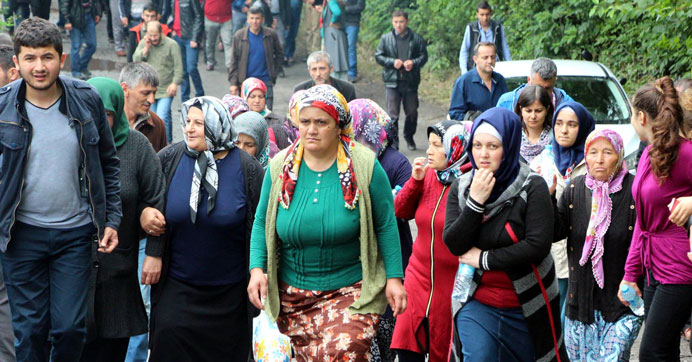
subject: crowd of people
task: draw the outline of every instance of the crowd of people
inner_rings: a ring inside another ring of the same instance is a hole
[[[627,167],[623,137],[610,128],[598,129],[589,110],[558,87],[556,63],[544,57],[534,60],[526,83],[511,91],[494,67],[496,60],[511,60],[503,25],[491,19],[492,9],[484,0],[476,6],[478,21],[467,26],[460,50],[461,75],[451,91],[448,118],[427,127],[427,155],[410,160],[399,150],[399,110],[405,108],[403,137],[409,150],[415,150],[421,70],[428,60],[425,40],[410,28],[406,10],[392,11],[392,29],[382,35],[374,57],[382,69],[387,105],[356,97],[357,66],[355,48],[364,0],[157,1],[119,0],[118,4],[62,0],[58,26],[38,16],[28,18],[29,3],[11,6],[18,16],[10,44],[0,45],[0,251],[0,361],[114,361],[252,361],[252,320],[263,312],[290,341],[294,360],[395,361],[626,361],[643,325],[639,361],[679,361],[681,334],[689,336],[692,299],[692,80],[663,77],[639,88],[632,98],[632,126],[643,143],[636,171]],[[275,85],[285,66],[294,63],[296,34],[303,10],[316,48],[305,61],[311,79],[294,86],[285,116],[273,112]],[[91,76],[87,66],[96,46],[93,28],[104,11],[111,23],[116,53],[130,60],[116,79]],[[201,47],[207,71],[217,66],[215,52],[223,49],[229,84],[228,95],[206,96],[197,65]],[[65,61],[60,25],[71,33],[71,77],[59,75]],[[182,140],[173,140],[172,102],[180,90]],[[464,298],[458,296],[461,272],[472,268]],[[643,300],[644,314],[623,290],[629,288]]]

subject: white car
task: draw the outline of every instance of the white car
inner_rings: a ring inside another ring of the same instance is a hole
[[[635,172],[634,166],[640,142],[639,138],[630,123],[632,113],[630,101],[620,83],[612,72],[603,64],[589,61],[569,60],[554,60],[557,67],[557,78],[556,87],[563,89],[576,101],[582,104],[594,117],[597,129],[606,128],[614,130],[622,136],[625,147],[625,158],[630,172]],[[520,85],[526,83],[533,60],[521,60],[517,61],[496,62],[495,71],[501,74],[505,77],[508,89],[512,91]]]

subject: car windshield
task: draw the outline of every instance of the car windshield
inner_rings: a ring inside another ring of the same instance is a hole
[[[631,115],[627,101],[616,83],[610,79],[599,77],[569,76],[559,76],[555,87],[563,89],[576,101],[584,105],[592,114],[597,124],[626,124],[630,122]],[[526,82],[526,77],[514,77],[506,79],[508,89],[513,89]]]

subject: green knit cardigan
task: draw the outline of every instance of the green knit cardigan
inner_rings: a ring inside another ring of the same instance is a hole
[[[354,314],[384,313],[387,303],[385,293],[386,277],[383,259],[378,251],[378,245],[373,222],[369,187],[376,158],[374,152],[356,142],[352,155],[353,166],[356,180],[362,193],[358,199],[360,215],[360,247],[363,279],[360,297],[349,307],[349,311]],[[265,311],[271,320],[275,321],[279,314],[280,303],[277,272],[279,262],[278,258],[280,246],[277,242],[276,225],[277,212],[280,205],[278,201],[282,184],[280,180],[281,167],[286,154],[286,149],[274,156],[270,164],[270,174],[272,182],[266,217],[265,231],[267,255],[268,294],[264,304]]]

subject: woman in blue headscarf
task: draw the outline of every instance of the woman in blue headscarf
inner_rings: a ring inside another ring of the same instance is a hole
[[[464,302],[453,299],[452,304],[455,325],[451,360],[478,361],[567,361],[559,318],[559,299],[552,258],[549,253],[553,232],[553,209],[546,183],[525,164],[519,161],[521,142],[521,121],[515,113],[502,108],[491,108],[480,115],[475,121],[470,135],[468,155],[474,170],[463,175],[453,183],[448,197],[443,239],[452,254],[461,256],[461,262],[476,268],[468,299]]]
[[[587,137],[595,128],[595,122],[593,117],[579,102],[569,101],[560,104],[557,108],[552,119],[553,135],[552,147],[553,151],[554,170],[540,170],[541,174],[546,175],[554,174],[553,178],[554,182],[550,189],[551,194],[555,193],[559,201],[563,191],[575,177],[588,173],[584,159],[584,150]],[[564,322],[565,303],[567,294],[569,273],[568,266],[568,257],[566,247],[566,238],[552,244],[551,253],[555,262],[555,266],[560,294],[561,323]],[[540,163],[540,157],[536,157],[532,165],[532,169],[538,169],[536,161]]]

